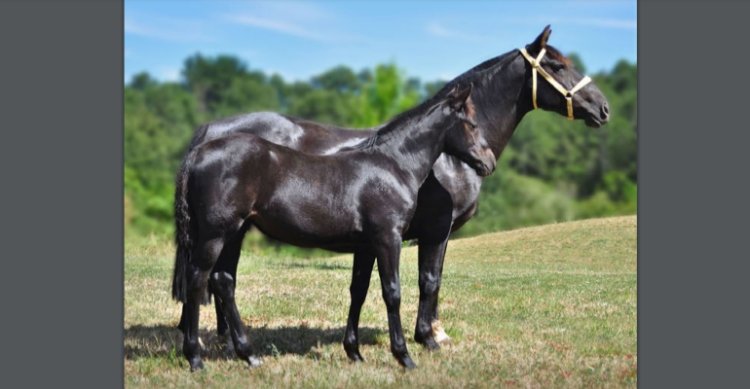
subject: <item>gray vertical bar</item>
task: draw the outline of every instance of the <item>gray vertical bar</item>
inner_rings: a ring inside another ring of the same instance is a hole
[[[749,310],[750,240],[750,172],[750,132],[748,122],[750,81],[745,70],[748,65],[747,24],[750,7],[748,2],[696,2],[641,1],[638,6],[639,94],[639,384],[644,388],[709,388],[747,386]]]
[[[0,230],[1,252],[0,281],[3,309],[0,331],[3,336],[2,380],[13,383],[2,387],[85,387],[106,388],[121,387],[123,378],[122,339],[122,97],[123,15],[121,1],[5,1],[0,4],[0,177]]]

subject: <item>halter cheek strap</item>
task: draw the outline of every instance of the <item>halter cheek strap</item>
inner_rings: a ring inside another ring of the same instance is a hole
[[[537,100],[537,73],[542,75],[544,79],[565,97],[567,105],[567,116],[569,120],[574,120],[573,109],[573,95],[593,80],[588,76],[586,76],[579,81],[572,89],[568,90],[550,75],[545,69],[541,67],[541,61],[547,51],[543,47],[536,58],[533,57],[523,48],[518,49],[532,67],[532,101],[534,109],[538,109]]]

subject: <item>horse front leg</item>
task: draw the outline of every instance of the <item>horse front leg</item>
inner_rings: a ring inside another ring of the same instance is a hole
[[[414,339],[430,350],[440,349],[439,343],[447,342],[451,339],[445,333],[438,321],[437,313],[439,293],[441,284],[442,271],[448,240],[447,236],[438,242],[420,238],[418,252],[419,278],[420,298]]]
[[[401,289],[400,286],[399,267],[401,246],[401,236],[397,234],[392,234],[392,236],[388,236],[378,242],[374,246],[375,253],[377,257],[378,269],[381,281],[382,295],[387,309],[387,313],[391,346],[391,351],[394,356],[401,365],[408,369],[416,368],[416,365],[409,355],[403,333],[400,315]]]
[[[343,345],[349,359],[355,362],[360,362],[364,360],[359,351],[359,343],[358,330],[361,308],[366,298],[373,268],[375,257],[371,252],[364,250],[358,250],[354,255],[354,259],[350,292],[351,300],[348,317],[346,330],[343,342]]]

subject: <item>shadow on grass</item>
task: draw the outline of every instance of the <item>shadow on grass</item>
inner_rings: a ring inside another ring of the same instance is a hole
[[[299,326],[291,327],[270,328],[264,327],[247,329],[251,344],[258,356],[273,356],[289,354],[293,354],[317,358],[321,356],[316,347],[331,344],[341,344],[346,327],[324,329]],[[156,357],[169,358],[182,357],[182,333],[174,327],[165,325],[147,326],[136,325],[125,329],[124,337],[125,351],[125,358],[131,360]],[[232,359],[237,356],[232,352],[228,352],[223,342],[217,335],[215,330],[201,330],[200,335],[204,345],[202,355],[206,359]],[[386,331],[372,328],[359,328],[360,345],[373,345],[378,343],[376,337]]]
[[[292,269],[297,268],[309,269],[324,270],[344,270],[351,271],[351,264],[343,265],[345,264],[333,263],[307,262],[292,262],[282,263],[277,266],[279,267]]]
[[[282,259],[264,260],[264,266],[281,269],[302,269],[325,270],[342,270],[350,272],[352,268],[352,264],[351,261],[330,260],[330,258],[284,258]]]

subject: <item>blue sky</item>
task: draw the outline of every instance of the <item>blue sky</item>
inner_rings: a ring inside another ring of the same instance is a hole
[[[159,80],[177,80],[185,58],[197,52],[207,55],[232,54],[244,60],[250,68],[280,74],[287,80],[304,80],[341,63],[357,70],[380,63],[394,62],[409,76],[415,76],[427,81],[452,78],[482,61],[531,42],[547,24],[553,25],[550,43],[565,53],[575,51],[580,55],[589,73],[610,69],[620,58],[636,62],[636,1],[543,0],[517,1],[305,1],[229,1],[125,0],[125,81],[129,81],[134,73],[146,71]]]

